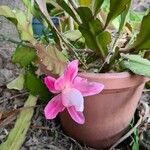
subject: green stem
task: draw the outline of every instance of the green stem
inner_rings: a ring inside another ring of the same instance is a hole
[[[22,110],[19,115],[15,123],[15,125],[13,129],[11,130],[6,141],[1,144],[0,147],[1,150],[19,150],[21,147],[26,137],[26,134],[29,128],[34,111],[34,107],[36,104],[38,98],[34,96],[30,95],[29,96],[27,100],[24,105],[24,107],[31,107],[30,109]]]
[[[75,47],[61,34],[57,29],[50,18],[49,14],[44,12],[42,12],[43,16],[46,20],[50,28],[51,26],[52,30],[56,33],[54,34],[57,34],[58,38],[60,38],[69,49],[72,50],[75,56],[86,69],[88,69],[88,68],[84,62],[82,60],[78,54],[75,50]]]

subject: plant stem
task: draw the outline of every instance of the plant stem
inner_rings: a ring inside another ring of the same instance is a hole
[[[72,0],[68,0],[70,4],[71,7],[70,8],[72,7],[72,12],[73,10],[74,14],[77,14],[78,12],[77,8],[78,10],[78,5]],[[78,25],[81,25],[83,23],[79,22],[82,20],[77,19],[76,21]]]
[[[50,18],[50,17],[47,11],[46,12],[42,12],[42,13],[48,24],[53,30],[57,35],[59,39],[60,38],[69,49],[73,52],[75,56],[86,69],[88,69],[88,67],[86,65],[75,50],[76,48],[62,35],[57,29]],[[39,8],[40,10],[40,7]]]
[[[68,0],[74,9],[75,10],[77,11],[78,5],[72,0]]]
[[[21,112],[20,113],[18,117],[14,127],[10,132],[8,138],[7,136],[7,140],[0,145],[0,149],[7,150],[19,150],[21,147],[26,137],[26,134],[29,128],[31,121],[34,111],[34,106],[35,106],[38,99],[39,98],[31,95],[30,94],[27,100],[24,105],[24,107],[31,107],[30,109],[26,110],[25,110]]]
[[[112,53],[113,52],[109,52],[106,58],[105,59],[105,60],[101,66],[99,70],[99,73],[101,71],[104,66],[109,60]]]
[[[72,32],[74,29],[74,21],[72,17],[70,15],[69,18],[69,27]],[[70,3],[69,5],[71,5]]]

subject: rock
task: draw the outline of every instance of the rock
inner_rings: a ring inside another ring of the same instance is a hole
[[[3,60],[0,54],[0,69],[4,68],[3,67]]]
[[[148,8],[142,5],[138,5],[140,6],[136,7],[135,11],[138,12],[145,12],[147,9]]]
[[[0,54],[2,59],[10,59],[11,54],[10,54],[9,50],[1,48],[0,50]]]
[[[17,68],[15,64],[13,64],[10,62],[8,62],[5,67],[6,68],[10,70],[15,70]]]
[[[3,69],[1,69],[0,72],[0,86],[1,86],[9,82],[15,78],[15,77],[12,70],[9,70],[5,68]]]
[[[0,86],[3,86],[5,83],[5,76],[4,75],[0,73]]]

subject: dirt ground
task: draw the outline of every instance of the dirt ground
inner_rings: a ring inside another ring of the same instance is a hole
[[[61,129],[58,118],[52,121],[46,121],[43,114],[43,106],[38,106],[35,110],[34,116],[32,120],[31,125],[27,134],[26,139],[21,149],[22,150],[77,150],[84,149],[88,150],[87,146],[82,146],[73,139],[65,135]],[[18,92],[18,91],[9,90],[6,88],[6,84],[13,80],[19,74],[19,70],[11,61],[11,56],[16,46],[15,44],[9,43],[0,39],[0,111],[9,111],[13,109],[23,106],[25,100],[26,100],[27,96],[27,92],[25,91]],[[7,36],[12,37],[15,39],[18,39],[18,34],[14,26],[4,18],[0,16],[0,34],[3,34]],[[4,142],[8,135],[10,131],[13,127],[16,116],[14,116],[14,117],[7,121],[0,130],[0,143]],[[24,9],[23,5],[20,0],[6,0],[0,0],[0,5],[7,5],[13,8],[16,7],[23,9]],[[144,134],[144,139],[141,143],[141,150],[150,150],[150,130],[147,130]],[[141,2],[138,0],[136,0],[133,8],[137,10],[138,11],[144,10],[149,7],[150,3],[150,0],[144,0]],[[150,105],[150,92],[143,92],[143,94],[141,100],[147,101]]]

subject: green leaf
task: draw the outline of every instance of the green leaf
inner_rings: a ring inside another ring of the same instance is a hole
[[[33,37],[32,23],[30,22],[29,21],[26,14],[24,14],[26,13],[18,10],[17,9],[15,15],[16,17],[18,22],[17,27],[17,28],[21,35],[21,39],[27,41],[34,43],[35,41]]]
[[[110,4],[110,0],[104,0],[102,5],[101,8],[102,11],[109,13]]]
[[[56,0],[56,1],[60,6],[61,7],[74,19],[78,24],[79,22],[75,14],[67,3],[63,0]]]
[[[91,0],[79,0],[79,4],[82,6],[90,7]]]
[[[110,67],[114,65],[116,64],[114,63],[120,59],[119,47],[116,47],[113,54],[112,55],[109,61],[109,65]]]
[[[134,131],[134,135],[133,139],[134,137],[133,141],[132,150],[139,150],[139,138],[138,131],[137,127]]]
[[[20,74],[18,77],[9,83],[7,85],[8,90],[9,89],[22,90],[24,86],[24,74]]]
[[[94,16],[97,15],[100,11],[102,5],[104,1],[105,0],[93,0],[93,8]]]
[[[94,38],[94,37],[91,32],[87,29],[81,26],[79,26],[79,29],[85,39],[85,40],[87,47],[96,52],[99,53],[99,49]]]
[[[131,22],[142,22],[143,17],[145,14],[145,12],[136,12],[132,10],[129,11],[128,21]]]
[[[89,22],[89,29],[94,36],[97,36],[101,31],[102,33],[102,24],[99,19],[95,19],[97,20],[93,20]]]
[[[32,48],[23,46],[18,46],[16,49],[16,50],[12,57],[12,61],[15,63],[21,64],[20,65],[21,67],[25,67],[29,65],[32,61],[36,59],[36,50]]]
[[[16,121],[15,124],[14,128],[11,130],[6,141],[0,145],[0,149],[3,150],[20,150],[21,147],[23,143],[26,138],[26,134],[29,128],[33,114],[34,110],[34,106],[35,106],[37,101],[37,97],[35,97],[31,95],[30,95],[25,103],[24,107],[32,107],[30,108],[26,108],[20,112],[19,116]]]
[[[35,1],[29,0],[22,0],[25,5],[27,8],[31,13],[32,15],[33,13],[33,16],[39,19],[41,17],[39,12],[38,11],[35,6]]]
[[[44,84],[41,80],[41,79],[36,76],[32,71],[28,71],[25,75],[25,87],[31,94],[35,96],[39,95],[41,99],[42,98],[43,100],[47,100],[51,97],[50,93]]]
[[[130,3],[129,2],[126,6],[126,9],[122,12],[120,18],[121,16],[119,27],[119,31],[118,32],[119,34],[122,30],[126,22],[126,20],[129,10],[131,4],[131,0]]]
[[[28,20],[27,15],[26,13],[21,11],[22,10],[12,10],[7,6],[2,6],[4,5],[0,6],[0,16],[4,16],[5,17],[9,20],[16,25],[18,31],[22,40],[29,41],[33,43],[34,44],[36,42],[34,38],[33,37],[32,25],[30,21]]]
[[[35,0],[35,1],[38,5],[38,6],[43,14],[45,15],[48,20],[49,20],[50,16],[47,10],[46,3],[46,1],[40,0]]]
[[[68,31],[64,33],[64,36],[71,41],[75,41],[79,39],[79,37],[80,39],[82,35],[80,31],[78,30],[74,30],[72,31]]]
[[[55,42],[60,45],[60,40],[59,36],[60,38],[60,33],[59,32],[55,26],[53,22],[54,21],[52,21],[47,9],[46,5],[46,1],[42,0],[35,0],[35,2],[36,2],[39,9],[40,15],[44,16],[43,17],[42,19],[44,20],[42,21],[46,23],[44,25],[48,26],[51,30],[53,34]]]
[[[109,32],[105,31],[101,33],[97,36],[96,37],[96,41],[98,46],[100,50],[100,52],[103,57],[107,56],[108,52],[108,44],[110,44],[111,40],[111,36]]]
[[[118,0],[120,1],[116,0],[110,0],[110,10],[108,15],[107,18],[105,26],[106,27],[110,22],[111,21],[121,14],[126,8],[128,4],[129,4],[131,0]]]
[[[46,48],[42,45],[37,45],[36,48],[38,52],[38,57],[40,58],[41,62],[42,65],[49,71],[53,74],[59,74],[59,75],[63,73],[68,61],[66,57],[65,57],[61,51],[57,51],[59,50],[53,45],[48,45]]]
[[[82,21],[83,25],[87,25],[90,21],[94,19],[92,12],[88,7],[79,7],[77,10],[77,12],[79,15]]]
[[[5,6],[1,5],[0,8],[0,16],[4,16],[5,17],[9,20],[16,25],[17,25],[17,20],[13,11],[14,10],[12,10],[7,6]]]
[[[142,22],[139,34],[138,33],[137,38],[134,44],[135,45],[135,49],[138,51],[139,50],[146,50],[150,49],[150,10],[149,13],[145,16],[144,17],[142,21]]]
[[[132,148],[132,150],[139,150],[139,144],[135,142],[134,141]]]
[[[122,62],[122,66],[126,69],[128,69],[132,71],[133,73],[141,75],[148,77],[150,77],[150,61],[141,57],[140,55],[132,55],[126,54],[128,55],[122,54],[120,55],[124,58]]]

